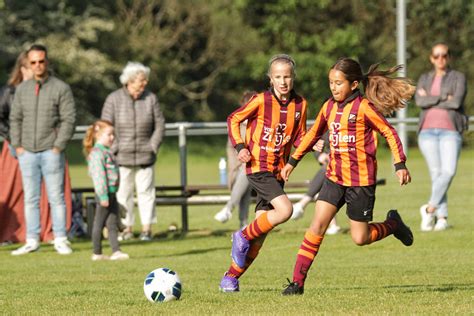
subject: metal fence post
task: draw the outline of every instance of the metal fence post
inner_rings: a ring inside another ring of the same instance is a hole
[[[406,5],[405,0],[397,0],[397,42],[397,64],[401,64],[405,66],[398,73],[399,76],[404,77],[406,76],[406,14]],[[397,131],[401,140],[405,154],[408,154],[408,141],[406,125],[404,121],[406,118],[407,109],[406,107],[397,111],[397,118],[401,121],[397,125]]]
[[[186,135],[186,127],[184,123],[180,123],[178,128],[179,136],[179,145],[180,167],[180,178],[182,189],[182,193],[184,197],[188,193],[186,192],[187,180],[187,158]],[[181,205],[182,211],[182,230],[185,234],[188,230],[188,206],[186,202]]]

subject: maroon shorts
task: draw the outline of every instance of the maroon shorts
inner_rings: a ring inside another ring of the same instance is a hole
[[[284,181],[278,181],[274,174],[270,172],[257,172],[259,173],[249,174],[247,176],[250,184],[257,194],[256,201],[256,211],[261,210],[271,210],[275,207],[269,202],[278,196],[286,194],[283,189],[284,185]]]
[[[325,179],[322,187],[317,199],[327,202],[337,207],[337,211],[345,204],[347,203],[347,207],[346,214],[351,220],[363,222],[367,222],[372,221],[373,215],[373,210],[375,202],[375,193],[376,185],[366,186],[354,186],[348,187],[337,184],[326,178]]]

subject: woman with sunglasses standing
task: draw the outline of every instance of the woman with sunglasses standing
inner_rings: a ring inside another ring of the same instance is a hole
[[[424,156],[428,166],[432,182],[430,199],[427,204],[422,205],[420,209],[421,217],[421,231],[441,231],[448,228],[448,221],[447,192],[455,173],[462,143],[462,133],[467,127],[467,117],[464,113],[464,101],[466,94],[466,82],[464,74],[449,68],[450,55],[448,45],[439,42],[432,47],[430,59],[434,69],[422,75],[418,82],[415,97],[416,104],[421,108],[419,127],[418,143],[421,151]]]

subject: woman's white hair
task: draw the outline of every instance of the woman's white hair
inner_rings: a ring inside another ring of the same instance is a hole
[[[147,79],[149,78],[150,70],[150,68],[145,66],[142,64],[138,62],[128,62],[119,78],[122,85],[126,85],[129,82],[134,79],[140,74],[144,74]]]

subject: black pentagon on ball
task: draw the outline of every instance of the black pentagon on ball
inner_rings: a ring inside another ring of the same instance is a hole
[[[156,291],[151,294],[151,299],[152,297],[153,301],[156,301],[163,302],[165,298],[165,294],[164,296],[160,291]]]
[[[145,284],[148,285],[152,282],[155,276],[154,277],[154,273],[150,273],[149,276],[148,274],[145,280]]]
[[[177,282],[176,282],[173,287],[172,294],[173,292],[173,296],[174,296],[178,299],[180,298],[181,294],[181,283]]]
[[[172,270],[168,268],[163,268],[163,271],[167,273],[168,274],[175,275],[176,273]]]

